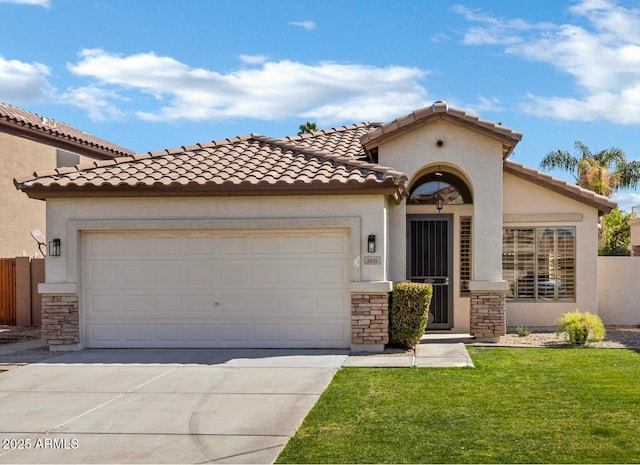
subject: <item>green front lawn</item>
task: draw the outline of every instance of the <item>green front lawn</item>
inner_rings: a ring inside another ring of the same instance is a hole
[[[469,352],[477,368],[427,369],[381,369],[345,368],[339,372],[278,459],[280,463],[640,463],[640,353],[634,351],[580,348],[570,349],[534,349],[470,347]]]

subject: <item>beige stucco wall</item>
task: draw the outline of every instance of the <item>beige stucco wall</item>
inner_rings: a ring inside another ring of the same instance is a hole
[[[352,236],[352,282],[386,281],[387,213],[387,201],[384,195],[320,195],[312,196],[209,197],[147,198],[48,199],[47,204],[47,239],[60,238],[62,245],[61,257],[48,257],[46,263],[47,284],[70,283],[81,289],[79,284],[80,250],[83,230],[188,229],[212,228],[217,229],[265,228],[280,229],[323,228],[350,228]],[[377,250],[375,254],[367,254],[367,237],[371,234],[376,235]],[[380,264],[366,265],[362,262],[365,256],[380,257]]]
[[[598,258],[598,312],[605,325],[640,325],[640,286],[638,286],[638,280],[640,276],[640,257],[633,257],[603,256]]]
[[[46,228],[45,221],[45,202],[28,198],[24,193],[16,189],[13,182],[14,177],[28,176],[37,170],[48,170],[56,168],[56,149],[39,143],[0,132],[0,198],[0,239],[0,257],[6,258],[20,256],[24,253],[32,258],[39,248],[30,234],[31,228],[38,228],[44,233]]]
[[[449,170],[458,173],[467,180],[473,197],[473,254],[473,279],[477,281],[501,281],[502,181],[502,143],[472,130],[444,121],[435,121],[382,144],[379,148],[379,160],[380,164],[392,167],[409,175],[409,184],[430,169]],[[404,202],[390,211],[391,225],[390,238],[392,242],[391,248],[394,252],[390,265],[390,275],[392,280],[397,281],[406,279],[406,206]],[[442,146],[436,145],[439,140],[443,142]],[[446,207],[448,211],[457,207]]]
[[[562,314],[576,308],[594,313],[598,311],[597,260],[598,234],[598,213],[596,209],[510,174],[504,174],[504,227],[576,226],[576,302],[507,302],[507,323],[509,327],[520,325],[531,327],[553,327],[556,318]]]
[[[34,228],[38,228],[46,235],[45,213],[46,207],[44,201],[31,199],[25,194],[14,187],[13,179],[32,175],[35,171],[46,171],[56,169],[57,165],[57,156],[58,150],[54,147],[24,138],[0,132],[0,200],[0,249],[0,257],[8,258],[25,255],[33,257],[36,251],[41,258],[36,241],[32,238],[30,232]],[[89,160],[89,158],[76,155],[79,161]],[[68,163],[75,157],[71,154],[64,152],[71,156],[66,156]]]

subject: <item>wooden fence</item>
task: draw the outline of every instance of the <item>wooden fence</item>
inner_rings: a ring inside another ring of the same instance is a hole
[[[16,290],[15,267],[15,259],[0,259],[0,324],[7,325],[16,325]]]
[[[37,291],[37,284],[44,282],[44,259],[31,259],[27,257],[19,257],[15,258],[0,258],[0,325],[40,326],[41,320],[41,297]]]

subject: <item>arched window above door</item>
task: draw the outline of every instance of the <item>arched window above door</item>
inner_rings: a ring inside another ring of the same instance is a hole
[[[424,175],[416,181],[411,189],[408,201],[411,204],[435,205],[438,197],[442,199],[443,205],[451,205],[472,204],[472,198],[470,190],[466,183],[459,177],[452,173],[438,170]]]

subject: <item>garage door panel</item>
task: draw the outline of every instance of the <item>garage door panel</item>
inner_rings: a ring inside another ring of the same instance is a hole
[[[110,294],[104,294],[92,293],[86,300],[87,306],[86,310],[89,315],[109,315],[118,314],[120,307],[118,295]]]
[[[93,233],[85,242],[85,251],[95,258],[103,258],[121,254],[119,246],[120,242],[120,238],[112,234],[104,233]]]
[[[151,243],[146,237],[125,237],[120,240],[118,244],[118,248],[112,251],[109,255],[147,256],[151,253]]]
[[[258,287],[272,287],[281,288],[283,284],[282,279],[282,263],[272,260],[274,261],[258,261],[252,265],[249,271],[249,284]]]
[[[231,345],[231,346],[240,345],[248,345],[248,335],[249,329],[247,323],[222,323],[220,326],[220,345],[224,347]]]
[[[248,315],[248,311],[250,307],[250,295],[239,293],[222,293],[218,295],[217,306],[214,301],[215,316],[225,318],[246,318]]]
[[[312,254],[316,248],[316,241],[314,237],[298,235],[290,235],[284,237],[282,252],[286,255],[298,255],[307,256]]]
[[[183,245],[186,239],[177,235],[159,235],[161,236],[152,237],[149,241],[152,254],[158,256],[169,256],[174,255],[181,256],[184,252]]]
[[[212,263],[213,275],[215,277],[215,281],[214,285],[218,288],[226,289],[224,288],[245,287],[249,282],[249,267],[246,263],[235,260],[217,260]]]
[[[213,324],[202,323],[200,324],[185,324],[185,340],[190,342],[190,344],[199,345],[203,347],[211,347],[213,343],[215,343],[220,340],[220,330],[219,325]]]
[[[191,315],[196,315],[199,313],[204,313],[206,316],[213,312],[216,301],[215,295],[207,294],[188,294],[187,299],[186,316]]]
[[[138,324],[130,324],[122,325],[122,338],[123,342],[128,343],[148,343],[152,341],[151,336],[152,328],[150,324],[145,324],[142,323]]]
[[[335,234],[337,235],[326,234],[328,235],[322,235],[317,237],[317,252],[320,254],[334,254],[340,256],[347,254],[348,249],[348,245],[347,240],[345,235],[339,234],[341,235]]]
[[[215,244],[215,237],[205,236],[200,237],[198,236],[186,238],[184,246],[184,253],[187,255],[208,256],[214,253],[216,249]]]
[[[164,260],[158,260],[151,266],[139,261],[134,262],[127,261],[121,262],[117,268],[117,288],[134,290],[145,289],[153,290],[156,289],[164,289],[168,287],[175,287],[176,283],[180,284],[184,282],[183,264]]]
[[[322,263],[317,266],[317,282],[320,284],[336,284],[343,285],[348,275],[347,265],[344,263]]]
[[[282,253],[282,236],[262,235],[253,238],[249,243],[249,250],[252,255],[259,255],[272,254],[278,256]]]
[[[216,239],[216,253],[220,255],[247,255],[249,248],[248,250],[247,238],[242,236],[228,235],[222,235]]]
[[[159,342],[173,342],[178,343],[184,339],[183,330],[183,326],[179,324],[160,324],[156,326],[156,340]]]
[[[295,232],[271,231],[152,231],[105,233],[90,233],[83,236],[83,314],[86,346],[92,347],[348,347],[350,339],[350,279],[349,240],[346,232],[320,230]]]
[[[173,294],[158,294],[156,300],[156,307],[157,311],[161,314],[173,313],[178,314],[184,311],[185,306],[184,303],[185,297],[177,292]]]
[[[199,288],[201,287],[210,288],[215,285],[218,280],[216,276],[213,264],[209,261],[203,261],[195,260],[191,262],[185,262],[185,280],[183,287],[194,288]]]
[[[120,328],[118,324],[95,323],[90,326],[88,335],[90,342],[91,340],[95,347],[101,345],[109,347],[120,342],[119,331]]]
[[[122,312],[126,314],[140,314],[138,313],[149,314],[155,307],[155,297],[145,294],[141,295],[124,295],[122,298]]]
[[[118,278],[118,268],[117,264],[103,263],[89,263],[84,266],[84,284],[86,289],[94,290],[105,289],[113,289],[119,287]]]
[[[314,268],[316,267],[309,266],[309,264],[301,260],[298,260],[285,266],[282,273],[283,280],[289,287],[293,287],[301,285],[308,285],[315,282],[314,275],[315,277]]]

